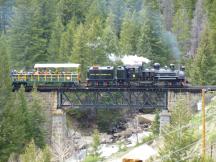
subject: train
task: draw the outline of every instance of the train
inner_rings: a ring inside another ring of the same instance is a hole
[[[83,81],[80,76],[80,64],[67,63],[65,64],[34,64],[34,70],[30,71],[20,71],[12,70],[11,75],[12,82],[14,89],[20,88],[21,84],[25,87],[32,87],[33,85],[40,86],[77,87],[81,86],[90,87],[129,87],[134,86],[139,87],[154,86],[177,87],[183,87],[188,85],[185,75],[185,66],[179,66],[178,68],[172,63],[169,67],[165,66],[163,67],[158,63],[154,63],[153,66],[147,66],[144,64],[140,65],[112,66],[94,66],[88,67],[86,73],[87,73],[86,77]]]

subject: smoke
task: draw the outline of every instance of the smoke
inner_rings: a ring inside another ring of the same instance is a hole
[[[149,59],[143,57],[139,57],[136,55],[125,55],[122,59],[121,57],[121,61],[122,61],[124,65],[142,65],[142,63],[146,63],[147,64],[151,62]]]
[[[142,63],[146,63],[147,64],[151,62],[148,58],[142,57],[140,57],[136,55],[126,55],[122,57],[119,57],[114,54],[110,54],[109,57],[109,59],[113,62],[120,61],[125,65],[133,65],[131,66],[136,65],[142,65]]]
[[[165,40],[172,54],[176,60],[179,60],[180,58],[181,52],[178,46],[178,42],[176,37],[172,32],[168,31],[167,31],[163,33],[164,40]]]

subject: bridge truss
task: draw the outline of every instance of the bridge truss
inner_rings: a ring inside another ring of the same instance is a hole
[[[68,92],[58,91],[58,108],[68,109],[69,108],[98,108],[96,109],[103,108],[111,108],[115,109],[120,108],[146,109],[151,109],[155,108],[166,109],[167,107],[167,91],[120,91],[116,92],[106,91],[89,91],[84,93],[75,91],[73,92]]]
[[[59,109],[69,109],[71,108],[75,109],[82,108],[82,109],[87,108],[109,108],[114,109],[121,108],[144,109],[152,109],[154,108],[167,109],[168,105],[168,92],[173,91],[176,93],[183,92],[197,93],[201,93],[201,89],[208,89],[216,92],[216,86],[211,86],[205,87],[197,86],[180,88],[170,87],[103,87],[105,88],[99,87],[95,87],[91,88],[85,87],[52,87],[46,86],[44,87],[37,87],[38,91],[43,92],[57,92],[57,104]]]

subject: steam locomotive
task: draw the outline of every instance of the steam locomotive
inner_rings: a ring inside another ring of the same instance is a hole
[[[185,67],[180,65],[180,69],[176,69],[174,64],[170,64],[169,68],[166,66],[162,68],[161,67],[159,63],[155,63],[153,67],[147,68],[143,66],[145,65],[139,66],[119,66],[115,68],[116,67],[110,66],[93,66],[88,68],[86,81],[88,87],[97,86],[185,86],[187,83],[185,76]]]

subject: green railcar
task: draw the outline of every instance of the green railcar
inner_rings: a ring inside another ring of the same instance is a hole
[[[23,84],[25,87],[34,86],[32,85],[41,86],[76,86],[78,85],[80,81],[79,64],[36,64],[34,67],[34,72],[16,72],[11,74],[11,76],[12,82],[14,87],[19,87]]]

